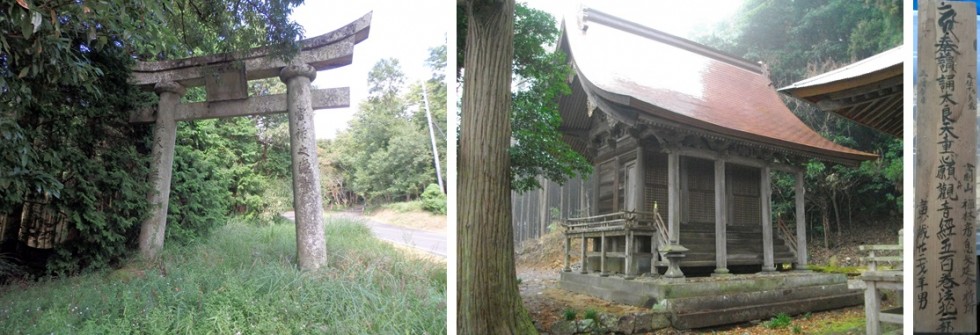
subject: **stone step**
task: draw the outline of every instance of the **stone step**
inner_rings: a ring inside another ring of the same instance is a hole
[[[685,247],[689,245],[715,245],[715,236],[684,236],[682,235],[679,240],[680,244],[684,245]],[[730,246],[737,245],[747,245],[762,247],[762,237],[738,237],[728,236],[725,243]],[[773,246],[786,246],[785,241],[778,237],[773,236]]]
[[[714,240],[715,236],[715,232],[680,232],[680,240],[683,241],[695,238],[706,239]],[[726,235],[729,240],[736,239],[755,239],[761,241],[762,237],[761,232],[728,232]],[[773,234],[774,239],[781,238],[779,234]]]
[[[696,252],[694,253],[689,253],[682,259],[682,263],[685,260],[715,260],[715,253],[711,252]],[[736,259],[755,259],[762,260],[762,253],[728,253],[727,257],[729,260]],[[777,252],[772,256],[776,259],[794,259],[795,255],[789,252]]]
[[[671,315],[671,322],[674,328],[681,329],[692,329],[744,322],[769,318],[780,313],[795,315],[807,312],[815,312],[863,304],[863,296],[861,292],[849,292],[841,294],[792,300],[776,301],[762,304],[742,306],[716,310],[709,310]]]

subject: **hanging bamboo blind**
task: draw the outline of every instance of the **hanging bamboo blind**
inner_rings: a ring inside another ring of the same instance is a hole
[[[731,199],[732,203],[731,224],[738,225],[759,225],[761,221],[760,184],[760,170],[756,168],[732,164],[726,165],[727,183],[730,189],[732,195]]]
[[[644,198],[642,210],[646,212],[653,212],[655,201],[657,204],[657,209],[660,215],[665,218],[667,217],[666,211],[668,203],[667,155],[662,153],[646,152],[644,154],[645,159],[644,166],[645,170],[644,185]]]
[[[687,222],[706,223],[712,223],[715,221],[714,196],[714,165],[713,161],[689,157],[684,157],[683,162],[683,168],[686,169],[687,183],[687,206],[688,212]]]

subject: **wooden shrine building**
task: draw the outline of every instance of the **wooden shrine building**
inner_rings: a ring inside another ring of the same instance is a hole
[[[816,303],[799,311],[827,309],[860,302],[860,294],[847,291],[845,279],[802,271],[776,272],[784,263],[805,270],[807,261],[804,209],[804,164],[812,159],[852,166],[877,156],[833,143],[806,126],[785,105],[768,78],[765,66],[586,7],[577,18],[566,19],[558,47],[567,54],[574,73],[568,78],[573,92],[559,99],[563,140],[593,163],[594,172],[589,189],[587,216],[565,219],[565,266],[561,274],[561,287],[620,302],[648,306],[672,299],[674,312],[683,314],[683,297],[671,297],[669,292],[691,291],[710,292],[706,285],[693,286],[688,290],[663,288],[670,285],[699,284],[685,279],[685,273],[711,274],[712,278],[730,278],[710,287],[739,286],[731,278],[755,277],[752,287],[773,289],[797,287],[797,297],[783,296],[776,300],[797,299]],[[778,229],[773,226],[771,203],[771,177],[777,170],[795,176],[795,223]],[[719,319],[691,317],[674,325],[683,329],[741,321],[730,310]],[[757,299],[757,304],[770,304],[778,294],[763,289],[742,293],[741,307]],[[835,289],[831,292],[792,285],[819,277]],[[582,243],[580,264],[569,263],[572,244]],[[753,274],[746,276],[729,276],[731,272]],[[715,307],[731,302],[716,302]]]

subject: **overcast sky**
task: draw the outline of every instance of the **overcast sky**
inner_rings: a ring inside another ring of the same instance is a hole
[[[358,105],[367,96],[367,75],[373,65],[383,58],[398,58],[409,83],[430,78],[430,71],[423,65],[429,54],[428,49],[445,44],[447,30],[455,28],[455,3],[447,1],[407,1],[385,0],[355,1],[323,0],[307,0],[305,4],[294,9],[292,18],[305,28],[305,38],[317,36],[332,31],[353,21],[372,11],[373,15],[369,38],[354,47],[353,64],[341,68],[319,72],[313,86],[323,88],[349,86],[351,91],[351,108],[319,110],[315,114],[316,138],[333,138],[338,130],[346,127]]]
[[[676,1],[612,1],[590,0],[580,1],[542,0],[527,0],[528,6],[546,11],[552,14],[560,24],[563,16],[570,16],[582,5],[592,8],[672,34],[690,39],[710,29],[714,29],[718,23],[732,16],[742,4],[743,0],[698,0]]]

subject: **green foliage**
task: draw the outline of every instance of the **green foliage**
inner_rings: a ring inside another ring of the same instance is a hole
[[[814,73],[806,72],[829,63],[842,65],[868,57],[874,54],[894,47],[902,42],[902,3],[898,1],[880,1],[876,0],[854,1],[850,0],[802,1],[783,3],[761,0],[747,0],[732,21],[725,23],[720,31],[701,38],[706,43],[752,60],[762,61],[769,66],[771,77],[776,87],[783,87]]]
[[[559,35],[554,18],[548,13],[519,4],[515,9],[515,39],[514,80],[518,82],[514,95],[511,121],[513,144],[510,149],[512,182],[512,190],[527,191],[540,187],[536,178],[541,175],[559,184],[571,177],[591,173],[591,165],[584,157],[570,148],[561,138],[561,134],[558,129],[562,121],[558,109],[558,97],[572,93],[566,81],[571,72],[562,53],[545,49],[552,48]]]
[[[777,329],[784,328],[788,327],[791,323],[792,319],[788,314],[784,313],[779,313],[771,319],[764,323],[764,327],[771,329]]]
[[[26,274],[26,270],[22,266],[17,263],[16,259],[5,254],[0,253],[0,285],[7,284],[6,280],[9,278],[23,278]]]
[[[511,119],[513,143],[509,150],[511,165],[511,189],[518,191],[527,191],[540,187],[536,178],[542,176],[560,184],[570,178],[591,173],[591,164],[581,155],[564,143],[558,130],[562,120],[558,111],[558,98],[571,92],[566,80],[571,72],[564,54],[553,49],[559,33],[555,19],[547,12],[531,8],[521,2],[515,6],[513,78],[514,82],[513,104]],[[467,23],[463,6],[457,6],[457,45],[465,46]],[[461,47],[457,49],[457,80],[460,80],[465,50]]]
[[[183,122],[178,124],[176,145],[167,222],[166,239],[167,243],[186,243],[199,240],[209,232],[226,221],[232,199],[228,186],[231,181],[230,172],[221,168],[227,164],[221,161],[224,156],[215,153],[227,146],[226,139],[219,137],[216,131],[217,121],[213,120]]]
[[[277,178],[282,167],[268,161],[270,153],[288,152],[288,147],[276,144],[274,139],[264,143],[258,139],[262,120],[257,118],[232,118],[221,120],[205,120],[179,123],[178,127],[168,219],[167,241],[181,243],[198,240],[216,227],[225,223],[231,215],[238,215],[249,219],[259,218],[268,223],[292,206],[291,195],[284,195],[281,188],[290,185],[289,181]],[[278,185],[280,190],[268,191]],[[274,184],[272,180],[281,180]]]
[[[115,261],[125,253],[129,239],[149,208],[145,197],[149,189],[146,183],[148,163],[143,148],[145,129],[128,125],[128,111],[142,107],[148,101],[147,96],[128,84],[130,59],[121,48],[113,46],[86,53],[88,66],[102,74],[98,85],[113,94],[104,94],[76,82],[69,81],[49,86],[42,79],[20,82],[34,92],[44,92],[33,97],[17,110],[4,110],[0,116],[0,131],[6,140],[1,141],[0,182],[4,190],[0,196],[0,213],[10,213],[30,203],[43,203],[41,212],[60,213],[67,220],[74,237],[57,248],[47,264],[48,271],[55,273],[71,273],[88,266],[105,266]],[[0,101],[0,106],[12,106],[9,101]],[[43,215],[40,211],[31,215]]]
[[[577,315],[577,313],[574,309],[570,308],[567,308],[563,310],[563,314],[564,320],[568,321],[572,321],[576,319]]]
[[[289,334],[317,333],[336,334],[374,333],[379,334],[436,334],[446,332],[446,265],[406,257],[401,251],[372,237],[369,229],[355,221],[335,220],[326,225],[330,271],[312,274],[295,270],[295,230],[292,224],[265,226],[234,223],[221,227],[203,243],[190,246],[166,245],[161,262],[152,264],[132,264],[114,271],[96,272],[65,278],[0,289],[0,333],[110,334],[133,333],[176,334],[236,333]]]
[[[596,323],[594,324],[598,324],[600,323],[598,311],[596,309],[592,308],[587,308],[584,314],[584,319],[588,319],[592,320]]]
[[[328,172],[322,179],[328,181],[330,197],[327,203],[344,203],[345,189],[349,189],[368,202],[378,198],[386,202],[418,197],[426,185],[435,182],[435,171],[428,127],[421,90],[424,84],[428,95],[433,124],[437,128],[436,145],[440,153],[441,167],[445,173],[445,160],[446,88],[444,83],[433,80],[404,87],[405,78],[396,59],[386,59],[377,63],[369,74],[369,90],[371,94],[366,101],[361,103],[347,131],[341,132],[334,141],[323,143],[325,147],[322,170]],[[435,64],[446,61],[444,56],[436,54],[445,47],[434,49],[429,62]]]
[[[437,184],[429,184],[421,196],[423,208],[424,209],[435,214],[446,214],[447,200],[445,195]]]

